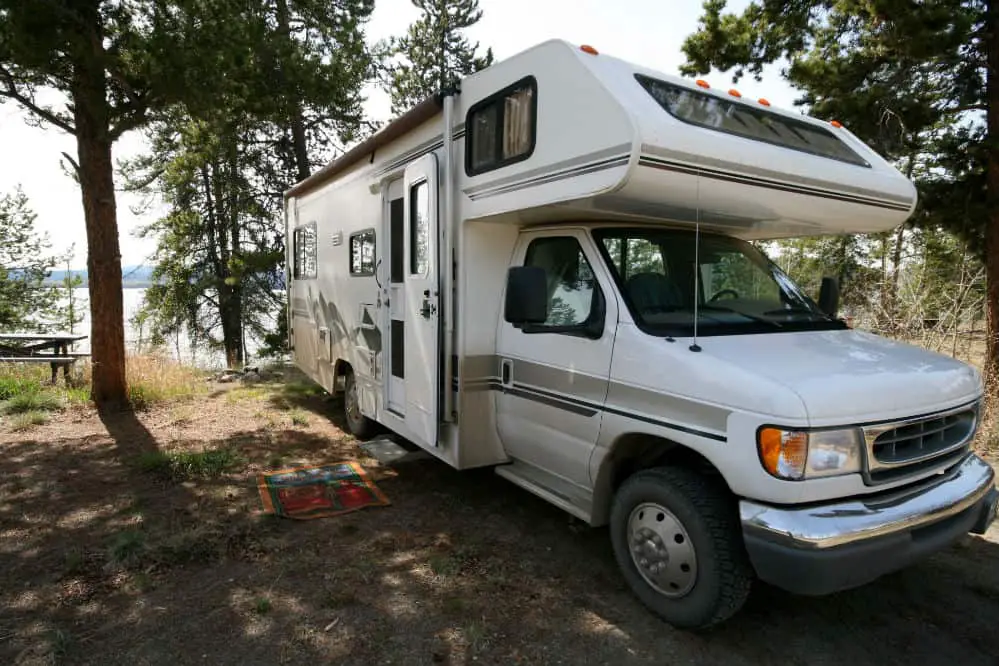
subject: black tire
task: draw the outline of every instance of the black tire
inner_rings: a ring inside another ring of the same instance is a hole
[[[375,435],[377,430],[377,424],[362,414],[360,409],[355,378],[352,371],[348,371],[345,378],[345,384],[343,400],[345,421],[350,434],[359,439],[367,439]]]
[[[641,471],[626,480],[614,498],[610,521],[611,538],[616,559],[630,588],[645,605],[667,622],[677,627],[691,629],[703,629],[724,621],[736,613],[748,599],[754,575],[745,551],[735,503],[725,488],[714,480],[687,469],[663,467]],[[631,555],[628,523],[633,510],[643,503],[654,503],[670,511],[686,532],[696,554],[696,574],[691,588],[683,596],[671,597],[659,592],[643,577]]]

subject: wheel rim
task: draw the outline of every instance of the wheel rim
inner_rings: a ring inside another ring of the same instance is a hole
[[[345,393],[345,410],[348,420],[353,423],[357,423],[361,415],[358,402],[355,382],[349,380]]]
[[[667,509],[655,503],[643,503],[633,508],[628,521],[628,546],[630,555],[636,568],[645,581],[658,592],[668,597],[682,597],[691,591],[697,579],[697,562],[695,549],[683,524]]]

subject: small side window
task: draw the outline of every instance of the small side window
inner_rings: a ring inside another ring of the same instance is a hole
[[[293,255],[294,259],[293,274],[293,279],[315,279],[317,275],[317,244],[316,225],[314,222],[295,229],[293,233]]]
[[[574,334],[588,337],[599,338],[603,331],[604,317],[604,304],[603,297],[591,266],[577,240],[571,237],[550,237],[533,240],[528,248],[524,265],[541,267],[545,270],[547,281],[547,293],[549,301],[548,318],[544,324],[523,327],[524,333],[536,333],[545,332]]]
[[[537,83],[533,77],[528,77],[477,103],[470,109],[466,118],[466,172],[469,177],[527,159],[534,151],[537,129]]]
[[[350,236],[350,273],[354,276],[370,276],[374,274],[375,266],[375,233],[374,229],[370,229],[355,233]]]
[[[425,275],[429,268],[430,244],[430,215],[429,184],[424,181],[412,186],[410,196],[411,211],[410,222],[410,274]]]

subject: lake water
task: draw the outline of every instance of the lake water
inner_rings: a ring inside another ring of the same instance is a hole
[[[209,349],[202,344],[193,348],[187,335],[181,335],[179,340],[170,339],[162,350],[172,357],[185,363],[205,368],[225,368],[225,357],[222,351]],[[146,288],[129,288],[123,290],[123,301],[126,347],[128,351],[134,353],[150,351],[147,330],[143,341],[142,334],[132,323],[132,318],[142,308]],[[86,288],[74,289],[74,297],[80,305],[80,312],[84,317],[83,321],[75,326],[73,332],[88,336],[88,338],[79,342],[74,346],[77,351],[90,352],[90,327],[89,294]],[[246,341],[248,360],[256,353],[260,346],[259,342],[248,338]]]

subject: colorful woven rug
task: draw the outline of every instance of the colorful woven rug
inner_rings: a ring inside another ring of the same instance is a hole
[[[299,519],[312,519],[343,514],[369,506],[382,506],[390,504],[389,500],[368,476],[358,463],[348,462],[324,466],[298,468],[258,474],[258,486],[265,513]]]

